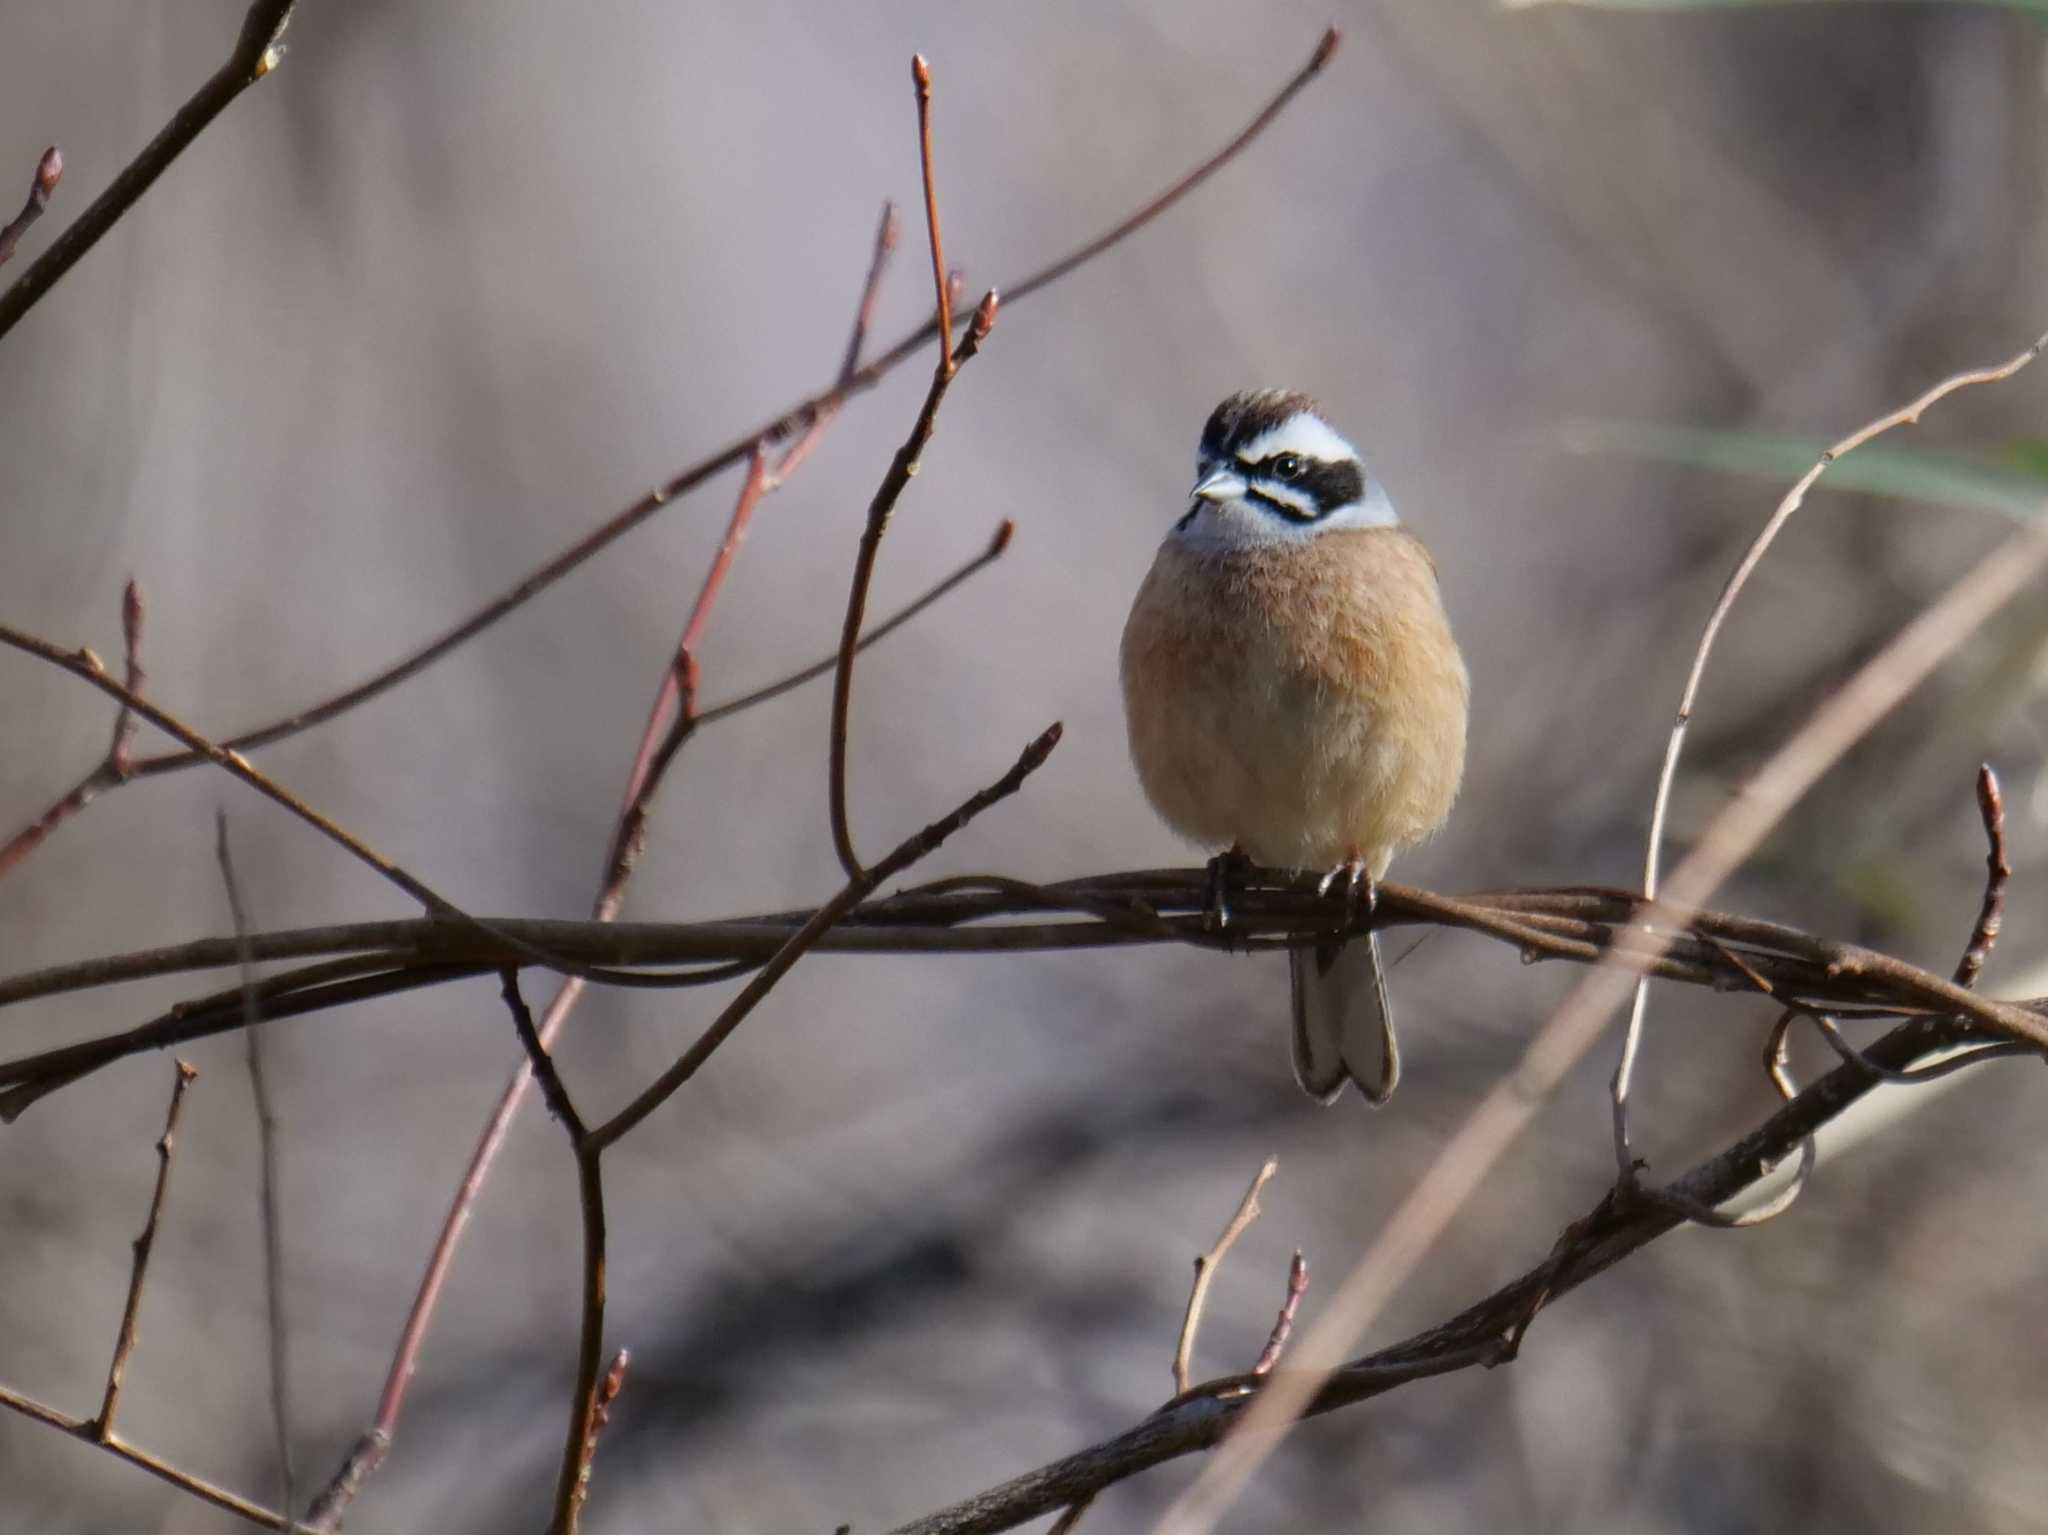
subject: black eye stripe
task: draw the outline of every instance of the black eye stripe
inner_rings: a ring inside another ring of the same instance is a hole
[[[1247,487],[1247,498],[1278,513],[1290,521],[1307,525],[1320,519],[1321,512],[1304,512],[1296,507],[1263,492],[1255,484]]]

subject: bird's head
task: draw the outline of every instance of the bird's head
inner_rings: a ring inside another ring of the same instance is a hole
[[[1336,529],[1393,526],[1399,521],[1383,488],[1368,476],[1354,448],[1325,421],[1314,401],[1304,394],[1281,389],[1233,394],[1214,409],[1202,432],[1190,507],[1174,528],[1178,536],[1198,543],[1242,546],[1302,541]]]

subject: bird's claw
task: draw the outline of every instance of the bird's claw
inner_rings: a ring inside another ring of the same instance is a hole
[[[1324,874],[1317,887],[1318,898],[1327,897],[1333,887],[1342,879],[1344,886],[1345,913],[1347,925],[1358,916],[1361,906],[1368,916],[1376,909],[1377,899],[1376,882],[1363,858],[1354,854]]]
[[[1232,848],[1211,858],[1207,866],[1207,896],[1203,924],[1211,931],[1219,932],[1227,928],[1230,920],[1229,899],[1229,882],[1233,873],[1241,871],[1250,861],[1237,847]]]

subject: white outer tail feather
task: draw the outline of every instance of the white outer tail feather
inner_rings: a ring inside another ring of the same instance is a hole
[[[1385,1104],[1400,1079],[1400,1060],[1376,932],[1346,942],[1290,951],[1293,1062],[1297,1080],[1305,1091],[1326,1105],[1336,1100],[1347,1081],[1355,1085],[1371,1106]]]

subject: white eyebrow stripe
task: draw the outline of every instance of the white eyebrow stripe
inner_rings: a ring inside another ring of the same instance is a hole
[[[1339,463],[1359,457],[1352,445],[1314,414],[1306,411],[1299,411],[1284,421],[1243,445],[1238,451],[1239,459],[1255,464],[1277,453],[1289,452],[1327,463]]]
[[[1258,494],[1287,507],[1304,517],[1314,518],[1322,510],[1317,503],[1299,489],[1267,478],[1259,478],[1251,482]]]

